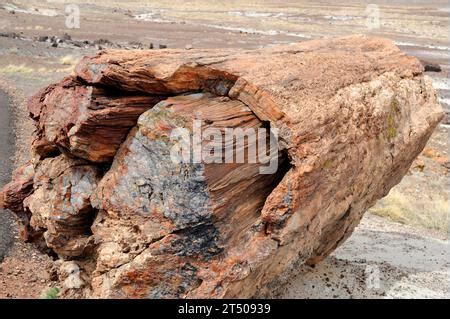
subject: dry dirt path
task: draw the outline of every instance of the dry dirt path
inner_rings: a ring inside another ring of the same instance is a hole
[[[11,158],[14,153],[14,149],[13,120],[13,116],[11,111],[9,98],[6,93],[0,91],[0,188],[7,183],[10,179],[12,167],[12,162]],[[11,227],[11,217],[7,211],[0,210],[0,261],[2,260],[12,244],[13,240],[13,233]]]

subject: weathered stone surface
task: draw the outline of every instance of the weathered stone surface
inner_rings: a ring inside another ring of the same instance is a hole
[[[32,213],[30,223],[32,228],[43,233],[46,245],[62,257],[74,257],[82,255],[89,243],[90,227],[95,216],[95,212],[90,203],[90,196],[95,189],[101,176],[101,171],[83,160],[67,158],[64,154],[54,158],[47,158],[38,164],[34,178],[34,193],[24,200],[24,207]]]
[[[82,250],[66,245],[79,237],[96,245],[95,251],[85,256],[85,296],[108,297],[246,297],[266,295],[285,281],[299,264],[319,262],[350,235],[365,211],[399,182],[423,147],[443,115],[430,79],[423,75],[424,68],[417,59],[403,53],[388,39],[357,37],[318,40],[252,51],[222,50],[108,51],[83,60],[76,68],[74,77],[43,90],[30,104],[30,111],[37,124],[36,152],[43,158],[54,155],[55,147],[65,155],[43,160],[38,165],[34,182],[34,193],[24,201],[32,213],[32,226],[47,229],[48,245],[63,256],[77,257]],[[259,166],[198,163],[175,164],[170,158],[170,133],[174,127],[191,128],[189,123],[197,118],[209,125],[227,122],[231,126],[271,127],[279,130],[279,170],[272,176],[261,176],[250,172]],[[78,168],[82,166],[90,181],[75,198],[84,203],[72,212],[66,180],[80,185]],[[107,165],[79,165],[77,157],[98,163],[114,162],[105,176],[98,182]],[[136,110],[130,117],[126,105],[130,95],[138,100]],[[49,217],[57,211],[67,222],[63,228]],[[94,209],[99,210],[90,233],[85,215],[91,216]],[[122,113],[128,119],[118,135],[114,129]],[[98,117],[93,96],[107,115]],[[110,146],[105,141],[104,136],[112,136]],[[162,97],[169,98],[151,109]],[[76,226],[76,218],[82,218],[81,227]],[[53,175],[53,166],[63,174]],[[230,172],[236,184],[226,178]],[[129,131],[128,138],[115,153]]]
[[[259,129],[264,125],[242,102],[223,97],[219,98],[209,94],[196,94],[170,98],[161,102],[140,117],[136,129],[132,131],[116,156],[112,167],[102,180],[91,200],[102,213],[94,224],[93,231],[99,243],[98,249],[97,268],[93,275],[93,285],[96,297],[163,297],[177,298],[196,288],[201,280],[197,273],[208,261],[227,252],[229,248],[245,240],[246,234],[258,219],[266,198],[286,171],[286,161],[276,149],[274,155],[280,163],[277,174],[260,174],[259,168],[265,165],[260,161],[239,163],[174,163],[171,158],[171,150],[177,142],[170,140],[170,132],[183,127],[193,133],[193,120],[201,121],[203,132],[214,127],[224,138],[226,128]],[[256,144],[257,138],[253,143],[249,139],[244,145],[232,141],[234,147],[248,156],[249,147]],[[222,147],[222,140],[216,137],[211,141]],[[266,144],[268,132],[257,141]],[[220,154],[219,162],[225,154]]]
[[[149,109],[161,99],[160,97],[143,95],[118,95],[112,91],[107,91],[103,89],[83,85],[71,78],[66,78],[58,84],[43,90],[30,100],[28,107],[32,116],[37,122],[36,138],[33,143],[34,149],[37,154],[44,158],[57,152],[57,148],[76,156],[94,162],[111,162],[119,146],[125,138],[130,128],[134,126],[140,114]]]
[[[3,209],[7,209],[13,212],[18,216],[20,221],[19,228],[19,233],[22,240],[27,241],[31,240],[34,234],[33,230],[29,227],[30,212],[24,209],[23,204],[24,199],[31,195],[33,192],[33,188],[34,168],[32,163],[28,162],[14,171],[12,175],[12,181],[3,188],[0,193],[0,207]]]
[[[8,209],[16,213],[23,211],[23,200],[30,195],[33,191],[33,186],[34,168],[32,162],[27,162],[27,163],[15,170],[12,174],[12,181],[4,187],[0,193],[0,207],[3,209]]]
[[[77,76],[90,84],[111,86],[125,91],[138,92],[151,92],[163,94],[176,94],[201,90],[205,90],[220,95],[228,95],[243,102],[262,120],[278,121],[297,123],[313,120],[314,111],[336,94],[338,90],[357,83],[366,82],[388,72],[393,72],[399,77],[411,77],[422,73],[423,67],[417,59],[402,52],[390,40],[378,38],[349,37],[333,39],[316,40],[281,46],[275,46],[259,50],[247,51],[231,49],[211,50],[189,50],[145,51],[135,52],[131,55],[124,51],[112,51],[85,58],[76,68]]]

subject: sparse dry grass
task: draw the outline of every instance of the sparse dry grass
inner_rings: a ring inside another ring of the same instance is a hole
[[[15,74],[19,73],[24,74],[30,74],[34,72],[34,69],[29,67],[24,64],[18,65],[9,64],[9,65],[2,67],[0,67],[0,73],[7,74]]]
[[[7,76],[20,76],[27,79],[33,79],[41,76],[45,73],[68,73],[72,72],[75,66],[78,62],[78,59],[70,55],[61,58],[59,63],[67,67],[55,67],[53,68],[42,66],[38,68],[34,68],[30,67],[25,64],[16,65],[12,64],[5,66],[0,66],[0,74]]]
[[[60,58],[60,63],[63,65],[68,65],[73,66],[77,64],[79,59],[75,57],[72,55],[67,55]]]
[[[19,52],[18,48],[16,47],[12,47],[8,49],[8,53],[11,54],[18,54]]]
[[[430,198],[423,197],[419,198],[404,194],[394,188],[386,197],[381,200],[372,208],[368,211],[371,213],[379,216],[386,217],[396,222],[413,226],[424,227],[424,228],[436,230],[447,234],[449,223],[449,203],[447,199],[437,195]]]

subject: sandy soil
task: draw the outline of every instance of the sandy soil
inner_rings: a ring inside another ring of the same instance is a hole
[[[380,11],[380,28],[367,29],[366,5],[359,1],[299,1],[282,4],[278,1],[258,0],[250,2],[230,1],[213,4],[209,1],[197,1],[188,4],[184,1],[123,1],[103,0],[88,4],[84,1],[70,1],[80,5],[80,29],[68,29],[65,24],[65,6],[61,1],[50,1],[0,0],[0,89],[8,93],[14,107],[14,123],[4,117],[0,127],[1,134],[12,134],[16,141],[15,155],[8,147],[12,144],[2,137],[0,144],[1,160],[14,156],[14,168],[29,158],[29,144],[32,128],[25,106],[26,99],[43,86],[60,79],[69,72],[83,55],[92,54],[105,47],[140,48],[158,47],[164,45],[170,48],[215,48],[219,47],[254,48],[280,43],[290,43],[312,38],[360,33],[391,37],[404,50],[423,59],[439,63],[444,71],[431,74],[444,106],[450,108],[448,22],[448,0],[416,1],[412,4],[408,0],[377,1]],[[404,179],[389,195],[370,210],[375,216],[368,214],[352,237],[340,248],[316,268],[303,267],[287,287],[278,293],[280,297],[319,298],[448,297],[448,169],[448,126],[441,125]],[[18,241],[14,234],[15,228],[2,220],[2,235],[9,229],[15,240],[0,267],[0,298],[38,297],[52,284],[48,272],[52,261],[31,247]],[[54,47],[51,41],[39,41],[39,37],[63,37],[66,32],[73,41],[63,41]],[[380,288],[365,285],[368,275]],[[93,42],[102,39],[109,40],[110,44],[100,45]],[[2,164],[3,170],[11,167]]]
[[[48,256],[41,253],[34,247],[20,241],[17,233],[16,220],[10,212],[0,210],[0,298],[37,298],[44,294],[49,284],[49,270],[51,266],[51,260]],[[16,166],[29,158],[29,147],[20,142],[28,138],[31,126],[28,121],[18,120],[25,118],[26,114],[23,95],[4,81],[0,81],[0,106],[1,110],[0,125],[0,186],[9,182],[11,171]]]
[[[289,284],[277,296],[284,298],[450,298],[450,241],[430,236],[429,232],[392,222],[370,214],[366,214],[361,223],[350,238],[330,256],[314,268],[303,266]]]
[[[13,246],[9,249],[8,253],[4,259],[0,264],[0,298],[41,298],[52,284],[50,277],[52,262],[51,258],[41,253],[32,246],[20,241],[16,234]]]

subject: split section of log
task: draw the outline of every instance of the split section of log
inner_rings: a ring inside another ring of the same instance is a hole
[[[226,254],[228,250],[243,241],[246,233],[257,221],[266,198],[284,175],[288,166],[287,159],[276,148],[270,149],[270,132],[242,102],[205,93],[170,98],[161,102],[141,116],[137,125],[119,151],[111,168],[100,183],[92,199],[95,207],[102,211],[102,215],[94,224],[94,233],[103,240],[99,247],[98,277],[93,281],[112,284],[121,297],[120,292],[144,298],[150,292],[152,296],[165,297],[181,297],[180,291],[186,292],[194,288],[183,279],[177,285],[168,288],[166,275],[157,277],[165,272],[173,272],[182,279],[187,266],[192,271],[188,281],[196,285],[199,279],[193,270],[214,256]],[[260,161],[257,150],[254,155],[250,149],[258,149],[257,144],[264,144],[266,158],[272,155],[277,162],[276,169],[272,174],[261,174],[260,169],[270,163]],[[139,256],[146,256],[143,267],[129,254],[115,253],[133,245],[138,246]],[[114,239],[107,235],[108,229],[120,227],[128,234]],[[136,275],[136,271],[142,272],[143,281],[141,289],[129,280]],[[238,135],[243,131],[247,134],[242,141],[237,135],[226,140],[226,130],[235,130]],[[110,268],[113,261],[117,263],[115,267],[125,262],[115,273],[102,271]],[[204,155],[196,162],[196,138],[200,141],[198,150]],[[235,157],[225,164],[226,149]],[[236,163],[236,158],[242,155],[242,163]],[[184,161],[179,155],[188,153]]]
[[[122,94],[91,86],[86,86],[68,77],[60,83],[44,90],[30,101],[29,108],[32,116],[37,122],[36,138],[34,142],[35,152],[43,158],[56,154],[58,149],[78,157],[97,163],[111,162],[119,146],[124,140],[129,131],[135,124],[139,115],[152,107],[163,98],[153,95],[136,95]]]

